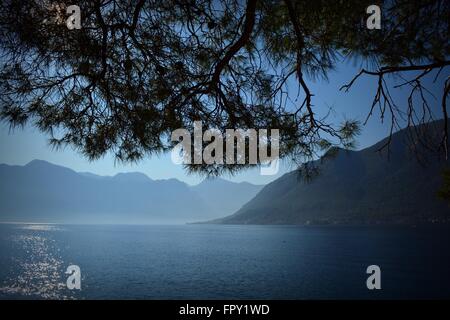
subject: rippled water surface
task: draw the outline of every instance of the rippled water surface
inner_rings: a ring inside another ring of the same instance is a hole
[[[423,227],[419,228],[395,227],[327,227],[193,225],[175,226],[119,226],[105,225],[87,226],[31,224],[0,224],[0,298],[7,299],[233,299],[248,298],[272,299],[349,298],[450,298],[450,229],[446,227]],[[366,267],[373,264],[380,265],[382,273],[382,290],[369,292],[366,287]],[[69,290],[66,285],[68,265],[78,265],[81,270],[81,290]]]

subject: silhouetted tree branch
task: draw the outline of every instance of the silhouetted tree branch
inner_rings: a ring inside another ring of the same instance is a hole
[[[232,0],[152,1],[86,0],[77,2],[82,11],[82,30],[67,30],[65,9],[73,1],[61,0],[55,5],[39,0],[4,0],[0,6],[0,39],[2,68],[0,74],[0,118],[14,126],[30,122],[49,135],[53,146],[71,145],[91,159],[96,159],[111,151],[119,161],[136,161],[145,156],[165,151],[172,147],[169,133],[178,128],[191,128],[194,121],[201,120],[205,128],[216,128],[223,132],[228,128],[276,128],[281,130],[281,157],[291,156],[298,163],[316,158],[335,147],[352,148],[359,128],[356,121],[343,121],[339,124],[332,123],[323,107],[315,105],[309,82],[317,78],[324,78],[339,63],[353,56],[376,67],[363,69],[342,90],[349,90],[362,75],[375,76],[379,82],[372,106],[368,106],[370,116],[378,105],[382,120],[389,114],[391,132],[402,125],[399,120],[405,113],[392,98],[385,76],[415,73],[413,79],[405,80],[397,86],[408,87],[412,90],[406,105],[406,126],[429,121],[433,107],[426,99],[429,94],[422,81],[427,76],[448,71],[450,49],[448,39],[450,4],[445,0],[413,1],[402,0],[379,2],[383,9],[383,30],[369,30],[365,27],[366,9],[373,2],[368,0],[328,1],[282,1]],[[238,171],[246,166],[193,165],[187,169],[212,174]],[[443,115],[446,119],[449,85],[448,79],[444,85],[441,106]],[[440,145],[447,148],[448,140],[445,134]]]

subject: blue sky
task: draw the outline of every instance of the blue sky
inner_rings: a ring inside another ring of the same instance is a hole
[[[85,171],[103,175],[112,175],[122,172],[140,171],[146,174],[153,179],[161,179],[176,178],[189,184],[196,184],[202,180],[200,176],[186,174],[182,167],[171,163],[170,154],[158,156],[143,160],[137,164],[118,164],[110,154],[97,161],[91,162],[68,147],[63,150],[56,151],[49,147],[46,136],[30,126],[20,129],[10,130],[8,124],[0,123],[0,163],[16,165],[23,165],[34,159],[40,159],[71,168],[77,171]],[[348,93],[340,92],[339,88],[350,80],[360,69],[350,63],[346,63],[330,74],[328,81],[320,79],[315,81],[309,80],[309,86],[314,95],[313,100],[315,111],[320,114],[326,112],[330,106],[334,109],[331,118],[333,122],[338,123],[344,119],[352,119],[365,120],[375,93],[376,83],[376,78],[366,76],[361,78]],[[388,135],[389,131],[389,123],[380,123],[379,114],[375,113],[366,126],[362,127],[362,132],[358,139],[358,149],[368,147]],[[223,177],[233,181],[246,181],[257,184],[265,184],[277,178],[286,172],[295,169],[288,163],[282,163],[280,172],[273,176],[261,176],[256,169],[245,171],[233,177]],[[428,82],[428,88],[435,92],[438,99],[442,96],[442,80],[449,75],[441,74],[439,80],[435,83]],[[406,105],[407,93],[404,88],[392,91],[394,97],[400,106]],[[440,101],[436,100],[435,117],[440,118],[439,108]]]

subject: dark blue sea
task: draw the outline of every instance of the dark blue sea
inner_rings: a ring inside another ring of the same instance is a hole
[[[450,228],[441,226],[413,227],[348,227],[326,226],[321,227],[190,225],[163,226],[0,224],[0,298],[5,299],[349,299],[450,298]],[[366,286],[366,267],[377,264],[381,270],[381,290],[368,290]],[[81,271],[81,290],[69,290],[66,285],[66,270],[69,265],[78,265]]]

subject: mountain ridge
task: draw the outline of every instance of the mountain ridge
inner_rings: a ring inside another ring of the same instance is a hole
[[[23,166],[0,164],[0,221],[46,222],[93,223],[179,223],[193,222],[198,219],[217,218],[232,213],[256,194],[257,190],[243,195],[242,190],[239,183],[225,182],[230,188],[238,188],[243,198],[233,199],[233,207],[223,201],[212,203],[204,200],[205,196],[198,193],[201,191],[177,179],[168,179],[154,180],[140,172],[120,173],[113,176],[102,176],[87,172],[77,172],[69,168],[51,163],[43,160],[33,160]]]
[[[253,199],[232,215],[205,223],[242,224],[357,224],[414,223],[426,221],[450,221],[450,206],[436,198],[436,193],[442,180],[441,173],[443,168],[450,165],[449,161],[443,161],[434,154],[427,155],[428,164],[423,166],[413,157],[418,154],[410,154],[409,148],[406,142],[408,131],[400,130],[391,137],[390,151],[375,152],[386,143],[388,138],[383,139],[371,146],[357,151],[338,150],[337,155],[322,162],[318,160],[314,161],[320,169],[320,174],[309,183],[302,182],[295,171],[287,173],[264,187]],[[428,124],[441,131],[443,120]],[[413,130],[421,130],[427,127],[418,127]]]

